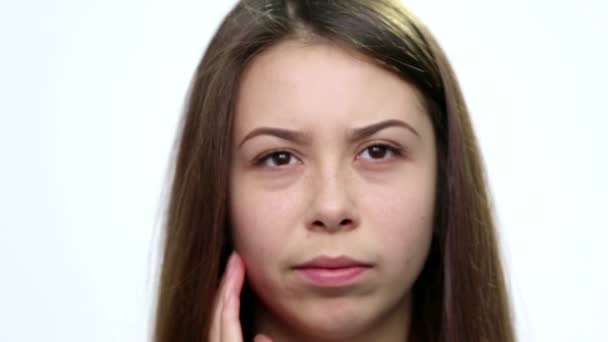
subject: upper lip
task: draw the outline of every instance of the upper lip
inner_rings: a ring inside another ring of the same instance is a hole
[[[361,261],[345,256],[333,257],[323,256],[319,256],[297,265],[296,264],[295,268],[327,268],[332,269],[336,268],[357,267],[370,267],[371,264]]]

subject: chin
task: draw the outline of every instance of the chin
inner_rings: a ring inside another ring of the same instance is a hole
[[[339,298],[321,298],[297,300],[292,302],[270,303],[272,307],[276,308],[275,315],[281,324],[288,326],[296,333],[307,336],[312,340],[326,339],[337,340],[348,340],[369,329],[374,323],[374,317],[379,315],[373,304],[368,301],[354,299],[349,297]]]
[[[329,319],[320,317],[301,317],[302,328],[301,331],[306,334],[310,335],[311,338],[319,339],[346,340],[352,339],[353,337],[361,334],[369,325],[368,321],[359,317],[344,317],[336,322]]]

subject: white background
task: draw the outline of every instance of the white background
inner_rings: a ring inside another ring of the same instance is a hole
[[[146,341],[150,332],[157,265],[157,241],[168,158],[190,78],[214,30],[235,1],[67,1],[20,0],[0,2],[0,341]],[[509,276],[520,341],[607,341],[608,274],[608,227],[606,194],[608,190],[607,132],[608,26],[605,21],[608,8],[605,1],[477,0],[409,0],[409,4],[437,36],[453,64],[465,93],[487,166]]]

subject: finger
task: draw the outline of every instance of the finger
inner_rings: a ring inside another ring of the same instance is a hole
[[[255,336],[254,341],[255,342],[272,342],[272,340],[268,337],[264,335],[259,334]]]
[[[243,342],[242,331],[239,317],[240,299],[240,293],[243,285],[245,273],[244,264],[236,252],[232,262],[232,269],[228,278],[227,279],[222,316],[221,321],[221,342]]]
[[[224,298],[226,293],[226,289],[231,268],[231,263],[233,263],[234,255],[234,251],[230,257],[221,280],[220,285],[217,290],[214,300],[214,307],[212,319],[209,336],[209,340],[212,342],[220,342],[221,326],[221,314],[223,310],[224,302]]]

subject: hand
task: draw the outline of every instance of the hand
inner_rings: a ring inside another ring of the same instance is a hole
[[[215,300],[215,304],[209,339],[210,342],[243,342],[242,330],[239,317],[240,303],[240,295],[245,276],[245,267],[243,261],[237,253],[233,252],[230,257]],[[272,342],[271,339],[263,335],[257,335],[253,342]]]

